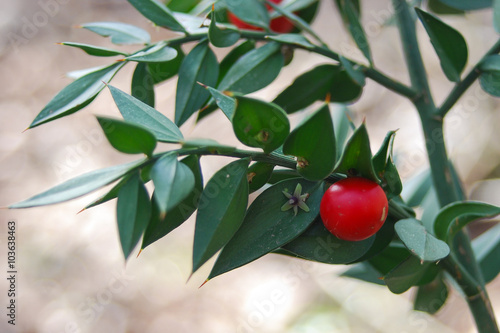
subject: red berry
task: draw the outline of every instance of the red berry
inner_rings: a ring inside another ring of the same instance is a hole
[[[275,32],[280,33],[287,33],[293,30],[294,27],[292,22],[285,17],[281,16],[271,20],[270,25],[270,29]],[[230,22],[236,26],[241,29],[252,30],[258,30],[262,31],[264,29],[249,24],[241,20],[231,12],[228,12],[228,18]],[[272,0],[270,1],[276,4],[280,4],[283,0]],[[266,4],[268,11],[272,11],[272,8]]]
[[[387,217],[388,211],[388,200],[382,188],[376,183],[370,180],[363,178],[354,177],[341,180],[335,183],[325,192],[320,205],[320,215],[326,228],[334,235],[340,239],[351,241],[358,241],[366,239],[373,235],[381,228]]]

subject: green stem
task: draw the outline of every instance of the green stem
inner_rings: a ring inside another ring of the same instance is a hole
[[[395,9],[405,57],[407,64],[412,86],[419,94],[413,101],[421,119],[434,186],[441,206],[459,200],[459,191],[454,184],[443,136],[443,119],[438,113],[431,94],[425,69],[418,44],[415,25],[410,14],[410,8],[405,0],[392,0]],[[451,248],[451,253],[449,257],[443,260],[444,267],[452,276],[466,295],[467,301],[479,332],[483,333],[498,332],[497,325],[487,293],[484,287],[483,278],[480,270],[471,248],[469,236],[464,232],[460,232],[455,238]],[[460,257],[460,262],[454,259]]]
[[[443,103],[437,111],[437,115],[444,117],[447,113],[459,99],[463,94],[475,81],[479,77],[481,73],[479,69],[480,65],[486,57],[496,54],[500,53],[500,38],[487,52],[469,72],[462,81],[456,84]]]

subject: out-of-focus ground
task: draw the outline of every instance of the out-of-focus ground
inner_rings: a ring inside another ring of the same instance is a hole
[[[0,271],[6,271],[6,222],[17,221],[17,326],[6,324],[7,286],[5,278],[0,281],[0,331],[57,333],[76,332],[173,332],[177,333],[206,332],[228,333],[233,332],[299,333],[348,332],[473,332],[474,328],[465,303],[456,293],[452,293],[445,307],[435,317],[411,310],[412,291],[400,296],[393,295],[386,288],[337,277],[346,267],[322,265],[271,255],[215,279],[198,290],[210,270],[209,263],[189,280],[194,223],[193,218],[159,242],[147,248],[137,259],[133,256],[125,265],[119,245],[113,202],[76,214],[84,206],[99,194],[54,206],[14,211],[0,210]],[[54,44],[63,40],[108,46],[110,41],[73,26],[90,21],[120,21],[135,24],[151,32],[154,40],[169,37],[167,32],[154,28],[124,0],[90,1],[60,0],[0,0],[0,206],[19,201],[84,172],[129,161],[136,157],[115,153],[101,133],[93,114],[119,115],[106,89],[91,106],[73,115],[22,133],[52,96],[71,81],[64,76],[68,71],[102,65],[115,60],[89,57],[79,50]],[[499,176],[500,149],[498,101],[484,95],[476,83],[448,116],[446,136],[450,153],[471,197],[500,204],[499,187],[493,182],[477,184],[478,180]],[[369,81],[361,99],[351,107],[358,124],[365,116],[374,149],[380,144],[387,130],[399,129],[395,147],[401,173],[406,179],[426,165],[422,136],[415,111],[409,103]],[[377,67],[404,82],[408,81],[396,31],[393,27],[381,28],[391,13],[390,1],[365,1],[363,19],[372,47]],[[463,32],[469,44],[470,55],[469,68],[498,39],[491,26],[491,12],[481,11],[465,17],[449,17],[445,20]],[[314,26],[331,47],[350,57],[363,60],[342,27],[332,1],[324,0]],[[221,114],[215,114],[196,126],[191,121],[181,128],[187,137],[209,137],[225,143],[237,144],[231,129]],[[327,59],[298,51],[291,65],[285,68],[276,82],[256,95],[270,100],[298,74]],[[443,75],[428,38],[419,26],[421,44],[437,101],[441,101],[452,86]],[[169,116],[173,115],[175,79],[157,87],[157,108]],[[205,179],[230,160],[224,158],[203,158]],[[131,73],[130,65],[116,76],[112,84],[128,92]],[[500,279],[489,285],[493,306],[500,315]],[[295,124],[305,114],[298,114],[292,119]]]

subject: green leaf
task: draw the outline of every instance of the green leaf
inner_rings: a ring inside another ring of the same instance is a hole
[[[192,191],[195,185],[195,178],[189,167],[179,162],[178,162],[176,153],[171,153],[163,156],[156,161],[151,171],[151,175],[155,188],[155,198],[157,202],[160,213],[160,217],[162,217],[171,209],[176,206],[188,196]]]
[[[209,279],[249,263],[291,241],[307,229],[319,213],[319,204],[323,193],[320,184],[298,179],[292,179],[280,182],[267,189],[254,200],[247,212],[242,225],[221,252],[210,274]],[[302,193],[308,193],[309,197],[305,203],[311,208],[309,212],[300,211],[296,216],[292,210],[282,211],[281,207],[287,200],[282,191],[293,192],[299,182],[302,186]]]
[[[231,51],[224,57],[220,63],[219,77],[218,84],[222,81],[226,74],[233,65],[243,56],[250,51],[255,49],[256,42],[253,40],[248,40],[243,42],[237,46],[231,49]]]
[[[451,7],[445,4],[440,0],[428,0],[428,5],[427,3],[428,9],[437,14],[442,14],[459,15],[463,15],[464,11]]]
[[[339,276],[352,278],[357,279],[362,281],[376,284],[381,285],[386,285],[380,277],[380,273],[367,262],[361,262],[357,264],[350,266],[351,267]]]
[[[219,91],[218,90],[208,86],[204,86],[210,93],[217,104],[217,105],[223,112],[229,120],[231,120],[233,116],[235,108],[236,108],[236,102],[235,98],[229,96]]]
[[[233,0],[221,0],[228,10],[243,21],[252,25],[268,29],[270,21],[270,18],[267,10],[263,4],[256,0],[235,1]]]
[[[366,84],[365,75],[359,66],[353,63],[344,57],[339,55],[339,59],[342,66],[351,79],[358,85],[363,88]]]
[[[126,121],[146,127],[154,134],[159,142],[177,143],[183,139],[183,136],[177,126],[165,116],[156,110],[135,98],[112,86],[108,86],[116,104],[120,112]]]
[[[155,101],[154,83],[147,64],[143,63],[138,63],[135,70],[133,74],[131,85],[131,95],[135,98],[144,103],[154,108]]]
[[[105,86],[122,67],[125,63],[116,63],[114,64],[81,77],[64,88],[47,104],[35,118],[29,127],[32,128],[70,114],[82,109],[92,102]]]
[[[492,6],[492,1],[494,0],[441,0],[439,1],[453,8],[466,11],[487,8]]]
[[[432,282],[419,287],[414,301],[414,310],[426,312],[430,314],[434,314],[438,312],[440,308],[444,305],[448,296],[448,288],[441,275],[438,275]]]
[[[141,181],[138,172],[127,181],[127,183],[118,191],[117,212],[117,220],[120,239],[123,253],[126,259],[128,258],[136,244],[139,242],[141,236],[145,230],[151,215],[151,203],[146,189]]]
[[[118,151],[129,154],[136,154],[143,153],[149,156],[151,156],[156,146],[157,141],[153,133],[152,133],[144,127],[131,123],[125,122],[121,120],[97,116],[97,119],[103,131],[111,145]]]
[[[104,37],[110,37],[112,43],[120,45],[139,44],[148,44],[151,42],[151,38],[148,32],[144,30],[133,25],[117,22],[93,22],[81,25],[81,28],[87,29]]]
[[[382,175],[386,167],[387,160],[392,154],[392,148],[395,135],[396,131],[389,131],[386,135],[382,144],[377,153],[373,156],[372,161],[374,169],[377,175]]]
[[[217,86],[217,89],[221,91],[229,91],[247,94],[256,91],[269,85],[279,74],[284,64],[283,56],[280,51],[280,44],[272,42],[258,48],[250,51],[237,60]]]
[[[296,170],[286,169],[279,169],[273,171],[269,180],[268,181],[269,184],[275,184],[281,181],[294,178],[300,178],[300,176],[297,172]]]
[[[144,62],[150,63],[159,62],[165,62],[173,60],[177,57],[177,49],[167,46],[166,42],[163,41],[156,44],[145,50],[138,52],[124,58],[129,61]]]
[[[352,176],[359,176],[378,182],[380,182],[375,172],[372,162],[372,157],[368,135],[364,122],[353,134],[347,143],[340,159],[334,171],[338,173],[341,173]]]
[[[212,139],[198,139],[193,139],[185,140],[181,142],[183,148],[202,148],[207,149],[215,153],[221,154],[226,153],[232,152],[237,148],[218,143],[218,142]]]
[[[310,42],[306,37],[300,34],[290,33],[286,34],[283,34],[267,36],[267,39],[281,43],[295,45],[300,46],[307,49],[314,49],[315,45]]]
[[[500,256],[500,224],[498,224],[488,230],[472,241],[472,245],[476,259],[479,263],[482,273],[486,283],[491,282],[500,272],[500,265],[498,259]]]
[[[167,1],[167,7],[173,11],[176,12],[188,13],[190,11],[199,3],[200,3],[200,0],[171,0]]]
[[[329,93],[332,102],[348,102],[353,101],[359,97],[363,89],[355,83],[350,77],[348,73],[338,65],[319,65],[310,71],[303,74],[296,78],[294,82],[275,98],[274,102],[282,107],[289,114],[300,110],[308,106],[317,101],[324,101]]]
[[[393,198],[397,197],[401,194],[403,187],[402,182],[395,164],[390,156],[387,161],[386,165],[381,178],[381,185],[385,192],[389,200]]]
[[[343,15],[344,21],[354,41],[365,57],[372,65],[373,61],[368,41],[364,30],[361,24],[360,19],[360,10],[359,1],[354,2],[350,0],[343,1],[336,1]]]
[[[282,247],[286,250],[291,252],[305,259],[328,264],[346,264],[355,261],[366,253],[373,244],[375,237],[373,236],[362,241],[352,242],[339,239],[329,232],[323,224],[322,220],[318,217],[308,229],[296,238]]]
[[[434,231],[437,237],[445,241],[451,241],[456,233],[469,223],[480,218],[486,218],[493,217],[500,214],[500,208],[489,204],[479,202],[470,201],[466,202],[458,202],[450,204],[442,208],[434,222]]]
[[[289,134],[290,126],[286,113],[278,106],[274,104],[247,97],[239,96],[235,96],[236,100],[236,105],[232,119],[233,129],[239,141],[248,146],[253,147],[262,148],[265,153],[269,153],[281,146]]]
[[[242,224],[248,201],[248,192],[247,169],[250,161],[247,157],[231,163],[227,165],[216,173],[209,181],[205,187],[201,196],[196,221],[193,252],[193,273],[197,270],[218,251],[227,244]]]
[[[9,206],[8,208],[27,208],[48,205],[66,201],[85,195],[109,184],[119,179],[138,167],[145,162],[145,160],[141,160],[125,164],[110,167],[90,172],[69,180],[50,189],[21,202]]]
[[[383,252],[389,245],[394,238],[395,232],[394,227],[395,219],[390,216],[388,216],[386,220],[380,229],[375,235],[374,240],[369,250],[361,257],[355,260],[354,262],[360,262],[365,261],[371,259],[376,256]]]
[[[415,8],[417,14],[428,34],[432,44],[438,56],[444,73],[449,80],[455,82],[459,82],[461,74],[465,67],[468,57],[468,51],[466,42],[463,36],[458,31],[444,23],[436,17],[417,8]]]
[[[186,33],[186,29],[180,24],[174,16],[173,12],[162,3],[155,0],[127,0],[130,4],[136,8],[142,15],[151,21],[156,25],[175,31],[182,32]]]
[[[446,257],[450,252],[448,245],[443,241],[436,238],[426,230],[419,220],[411,218],[406,219],[402,219],[395,224],[395,230],[401,240],[409,250],[423,261],[437,261]]]
[[[177,52],[177,56],[172,60],[164,62],[154,63],[148,63],[149,70],[153,79],[154,84],[162,82],[176,75],[179,71],[180,67],[185,55],[180,46],[175,47]]]
[[[210,43],[216,47],[222,48],[231,46],[235,44],[240,38],[240,34],[239,30],[224,26],[225,27],[218,27],[216,21],[216,16],[213,11],[211,14],[211,19],[208,32],[208,36]]]
[[[250,166],[247,172],[247,177],[249,184],[249,194],[256,191],[265,185],[271,176],[275,165],[262,162],[256,162]]]
[[[340,105],[339,108],[334,109],[333,116],[334,131],[336,139],[336,155],[337,155],[336,159],[339,160],[344,149],[345,144],[349,136],[352,135],[353,128],[349,110],[345,105]]]
[[[81,49],[82,50],[88,54],[93,56],[108,57],[120,55],[127,55],[126,53],[116,50],[100,47],[86,44],[67,42],[63,42],[58,44],[63,45],[64,45]]]
[[[496,97],[500,97],[500,55],[492,55],[487,57],[480,63],[479,68],[481,72],[479,79],[482,89],[491,95]]]
[[[126,176],[124,176],[115,186],[104,195],[88,204],[82,211],[99,205],[109,201],[113,199],[117,198],[119,190],[123,187],[130,177]]]
[[[297,171],[305,178],[313,181],[322,179],[328,176],[334,169],[336,160],[336,145],[333,124],[328,104],[325,104],[308,117],[290,133],[283,146],[283,153],[287,155],[294,155],[297,159]]]
[[[143,249],[166,235],[179,226],[191,216],[197,208],[199,199],[203,190],[203,180],[198,156],[194,155],[191,155],[181,160],[181,163],[189,168],[194,175],[195,183],[194,187],[187,197],[174,207],[168,209],[167,213],[162,216],[156,197],[156,192],[153,196],[152,205],[152,213],[150,221],[144,235],[141,248]]]
[[[217,81],[219,69],[217,60],[215,55],[209,47],[207,41],[198,44],[184,59],[179,70],[179,77],[177,85],[175,112],[175,123],[179,126],[183,124],[190,116],[201,108],[206,102],[210,95],[198,82],[202,83],[208,86],[214,86]]]
[[[387,274],[396,267],[408,258],[411,254],[408,250],[403,244],[396,242],[392,242],[378,254],[369,259],[369,263],[383,276]],[[359,259],[360,261],[363,257]]]
[[[411,256],[389,272],[384,278],[384,280],[390,291],[396,294],[400,294],[403,293],[420,282],[425,275],[427,270],[432,263],[427,262],[421,263],[419,257]]]

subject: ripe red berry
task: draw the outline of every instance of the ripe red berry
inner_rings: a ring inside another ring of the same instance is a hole
[[[293,30],[294,27],[292,22],[291,22],[285,17],[281,16],[271,20],[270,25],[270,29],[275,32],[280,33],[287,33]],[[236,26],[241,29],[252,30],[263,30],[262,28],[251,25],[241,20],[231,12],[228,12],[228,18],[230,22]],[[276,4],[280,4],[283,0],[272,0],[270,1]],[[272,8],[266,4],[268,11],[272,11]]]
[[[366,239],[373,235],[381,228],[387,217],[388,211],[388,200],[382,188],[377,183],[364,178],[354,177],[341,180],[335,183],[325,192],[320,205],[320,215],[325,226],[331,233],[340,239],[351,241],[358,241]]]

